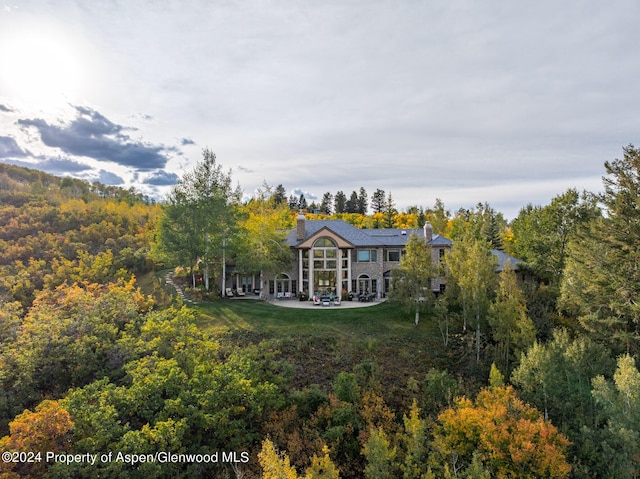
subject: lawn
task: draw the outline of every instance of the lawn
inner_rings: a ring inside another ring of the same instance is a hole
[[[413,324],[413,317],[389,302],[362,308],[326,308],[302,309],[279,307],[262,301],[246,300],[227,300],[189,306],[196,312],[196,323],[203,330],[223,343],[244,346],[251,344],[277,352],[279,358],[293,367],[292,384],[299,389],[316,383],[328,388],[339,372],[344,371],[368,375],[380,383],[387,393],[402,402],[407,395],[407,386],[411,378],[420,380],[430,368],[447,369],[454,373],[466,360],[460,349],[461,343],[444,348],[438,326],[426,319],[416,328]]]
[[[238,330],[254,332],[263,335],[285,336],[298,335],[312,335],[316,337],[348,337],[374,335],[378,337],[404,337],[431,333],[430,328],[423,327],[416,329],[408,315],[393,305],[386,303],[361,308],[317,307],[313,309],[282,307],[255,300],[233,300],[202,303],[192,307],[198,314],[198,325],[204,330],[212,334],[221,334]]]

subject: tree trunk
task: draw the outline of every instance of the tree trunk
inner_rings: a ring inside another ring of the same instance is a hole
[[[476,326],[477,324],[476,331],[476,359],[478,363],[480,360],[480,315],[478,311],[476,314]]]

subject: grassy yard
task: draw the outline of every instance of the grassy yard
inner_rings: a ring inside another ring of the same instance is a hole
[[[239,330],[255,332],[263,335],[286,336],[312,335],[316,337],[352,337],[374,336],[387,339],[411,336],[431,335],[432,331],[427,326],[416,329],[408,315],[389,303],[383,303],[373,306],[359,308],[321,307],[310,309],[282,307],[255,300],[232,300],[198,304],[192,307],[199,315],[198,324],[202,329],[212,334],[222,334]]]
[[[231,300],[200,304],[191,306],[196,313],[198,327],[226,344],[242,346],[257,344],[262,348],[277,352],[279,358],[287,362],[293,369],[291,381],[294,387],[302,388],[315,384],[328,388],[340,371],[353,372],[379,383],[385,391],[385,396],[391,397],[405,404],[411,394],[407,386],[414,380],[420,381],[431,368],[446,369],[455,374],[469,362],[461,338],[445,348],[437,325],[425,318],[418,327],[414,327],[412,317],[392,304],[385,303],[363,308],[327,308],[301,309],[281,307],[260,301],[246,300]]]

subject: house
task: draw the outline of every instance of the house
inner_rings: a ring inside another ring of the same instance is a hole
[[[280,273],[269,281],[269,293],[277,296],[286,293],[298,294],[302,292],[308,296],[328,294],[344,297],[348,294],[373,294],[376,298],[384,297],[390,289],[391,271],[399,266],[402,254],[410,235],[415,234],[421,236],[432,249],[433,261],[438,261],[453,244],[450,240],[440,235],[434,234],[431,225],[427,222],[423,229],[360,229],[342,220],[308,220],[301,214],[297,217],[295,229],[288,234],[287,241],[295,256],[291,270]],[[444,290],[444,280],[438,280],[432,285],[435,291]]]
[[[398,267],[410,235],[419,235],[432,249],[433,263],[440,261],[453,244],[448,238],[434,233],[431,224],[427,222],[422,229],[360,229],[342,220],[309,220],[301,213],[296,220],[296,227],[287,234],[286,241],[294,254],[290,269],[268,278],[265,293],[278,298],[289,298],[303,294],[308,297],[330,295],[346,299],[349,294],[357,295],[368,294],[378,298],[385,297],[390,289],[392,271]],[[233,274],[233,268],[229,268],[232,275],[229,282],[235,291],[251,292],[260,290],[260,275],[244,276]],[[497,258],[497,271],[501,271],[508,260],[516,270],[520,261],[497,250],[491,250]],[[436,293],[443,292],[446,286],[444,277],[432,281],[432,290]]]

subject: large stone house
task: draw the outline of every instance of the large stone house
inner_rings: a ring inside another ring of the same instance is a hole
[[[290,268],[274,276],[263,278],[267,283],[261,286],[259,275],[245,276],[234,274],[232,269],[228,270],[230,276],[226,284],[236,293],[245,294],[264,288],[261,294],[282,298],[299,296],[301,292],[308,297],[332,294],[341,297],[348,295],[372,294],[377,298],[385,297],[390,289],[391,273],[399,264],[410,235],[419,235],[432,249],[433,263],[440,261],[453,244],[448,238],[434,233],[428,221],[422,229],[360,229],[342,220],[308,220],[301,213],[296,220],[296,227],[287,234],[286,241],[293,253],[293,260]],[[497,257],[497,272],[509,261],[516,270],[519,260],[494,249],[492,253]],[[432,288],[435,293],[443,292],[446,287],[444,277],[432,281]]]
[[[450,240],[440,235],[434,234],[429,222],[421,229],[360,229],[342,220],[307,220],[302,214],[297,217],[295,229],[288,234],[287,241],[294,254],[295,259],[290,270],[282,272],[268,282],[269,293],[278,296],[288,296],[303,293],[308,296],[319,295],[330,293],[343,297],[349,293],[358,294],[372,294],[379,298],[386,295],[390,287],[391,271],[399,266],[401,256],[410,235],[415,234],[423,238],[432,249],[434,261],[438,261],[453,244]],[[432,285],[436,292],[444,289],[443,280],[438,280]]]

